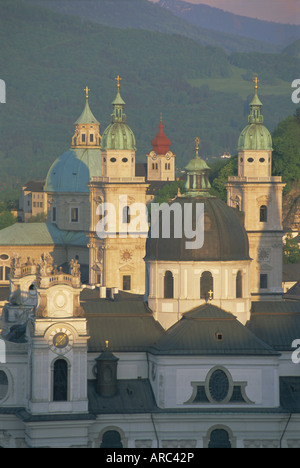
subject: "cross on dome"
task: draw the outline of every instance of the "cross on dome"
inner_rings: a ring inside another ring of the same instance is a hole
[[[88,100],[89,96],[89,92],[90,90],[87,85],[86,88],[84,90],[86,94],[86,100]]]
[[[120,85],[120,81],[123,79],[118,75],[115,79],[117,82],[117,87],[119,91]]]
[[[258,84],[260,80],[259,81],[257,76],[255,76],[253,80],[253,81],[255,84],[255,90],[259,89],[258,88]]]

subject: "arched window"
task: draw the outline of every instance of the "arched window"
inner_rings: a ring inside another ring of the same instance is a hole
[[[231,445],[228,433],[225,429],[216,429],[211,432],[210,439],[208,446],[208,448],[231,448]]]
[[[267,206],[263,205],[260,208],[260,222],[267,222]]]
[[[212,296],[213,290],[213,277],[211,273],[212,272],[206,271],[202,273],[200,281],[200,298],[203,299],[208,299]]]
[[[164,298],[173,298],[174,296],[174,282],[173,275],[171,271],[166,271],[164,278]]]
[[[238,271],[236,278],[236,298],[242,298],[243,296],[242,279],[242,272],[240,271]]]
[[[68,367],[67,362],[63,359],[59,359],[54,362],[53,379],[53,401],[68,401]]]
[[[110,430],[110,431],[106,431],[103,435],[102,442],[100,446],[100,448],[123,448],[122,442],[121,441],[121,437],[118,431]]]
[[[130,222],[130,208],[129,206],[125,206],[123,209],[123,217],[122,215],[123,223],[125,224],[129,224]]]

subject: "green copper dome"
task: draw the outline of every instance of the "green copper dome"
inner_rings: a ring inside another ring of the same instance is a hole
[[[248,124],[243,130],[240,135],[238,143],[238,151],[253,150],[267,150],[272,151],[272,138],[270,133],[266,127],[263,124],[264,119],[261,110],[263,104],[261,102],[257,94],[257,84],[255,90],[255,95],[250,105],[250,114],[248,118]]]
[[[102,142],[101,146],[102,150],[136,150],[136,142],[135,137],[131,129],[126,123],[126,114],[124,113],[124,109],[125,103],[121,97],[118,88],[118,92],[116,97],[112,104],[113,104],[113,112],[111,116],[111,124],[107,127],[102,136]]]
[[[200,138],[195,138],[196,146],[196,156],[191,160],[189,162],[185,168],[187,174],[186,179],[185,187],[186,191],[185,196],[189,196],[196,197],[200,195],[210,197],[209,191],[211,187],[209,180],[209,174],[210,168],[204,160],[199,157],[199,150]]]

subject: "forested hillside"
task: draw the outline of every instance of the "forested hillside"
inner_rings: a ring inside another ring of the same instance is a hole
[[[177,168],[181,169],[194,154],[194,140],[197,135],[201,138],[201,155],[210,158],[218,158],[225,150],[235,154],[239,133],[247,123],[249,103],[253,95],[253,72],[262,76],[260,90],[266,126],[272,131],[283,118],[291,114],[295,107],[291,100],[291,85],[289,81],[294,66],[300,68],[300,59],[291,58],[291,64],[287,60],[287,55],[264,55],[262,61],[260,54],[248,55],[245,63],[240,55],[237,62],[220,48],[204,47],[192,40],[181,36],[141,30],[112,28],[54,12],[20,0],[2,0],[0,22],[0,61],[1,79],[5,80],[7,92],[6,104],[0,104],[0,195],[11,190],[18,191],[26,180],[44,178],[52,162],[70,146],[75,121],[81,113],[84,105],[84,88],[87,84],[90,89],[90,104],[93,112],[101,124],[101,134],[110,122],[111,104],[116,92],[115,76],[122,75],[121,94],[126,103],[127,120],[135,134],[137,142],[137,158],[139,162],[145,161],[145,154],[151,150],[151,141],[157,132],[161,111],[166,133],[172,142],[171,149],[176,153]],[[272,59],[278,66],[273,68],[274,77],[267,76]],[[281,67],[291,69],[286,79]]]
[[[225,32],[208,29],[204,24],[200,27],[175,15],[170,11],[157,5],[147,0],[54,0],[25,0],[30,3],[45,6],[51,10],[79,17],[83,19],[104,25],[123,29],[130,28],[161,32],[168,34],[179,34],[194,40],[200,44],[221,47],[229,53],[236,51],[246,52],[253,51],[276,52],[276,46],[268,41],[261,41],[256,38],[246,38],[239,35],[238,37],[230,30]]]

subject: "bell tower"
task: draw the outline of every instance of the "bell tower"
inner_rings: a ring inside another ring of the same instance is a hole
[[[158,134],[156,136],[152,141],[153,150],[147,155],[147,179],[150,181],[175,181],[175,155],[170,149],[171,142],[164,132],[164,126],[162,120],[162,114],[161,114]]]
[[[272,139],[268,130],[264,125],[262,110],[263,105],[258,96],[258,80],[255,76],[255,93],[250,105],[250,114],[248,118],[248,124],[241,133],[238,144],[238,176],[229,177],[226,185],[227,191],[227,204],[245,213],[245,227],[249,240],[249,254],[252,259],[251,270],[251,290],[252,300],[273,300],[282,299],[282,192],[285,185],[280,177],[274,177],[271,172],[272,164]]]
[[[78,149],[91,148],[100,148],[101,142],[100,128],[100,124],[94,116],[90,108],[88,100],[89,98],[89,89],[86,85],[85,91],[86,97],[86,103],[83,111],[81,115],[75,123],[75,133],[72,139],[72,149],[80,148]]]
[[[28,412],[32,414],[53,414],[66,413],[79,414],[88,412],[87,385],[87,342],[88,338],[87,323],[83,310],[80,305],[80,293],[82,289],[80,277],[80,266],[77,261],[70,261],[70,274],[65,274],[61,269],[53,268],[51,255],[43,255],[38,266],[36,281],[39,300],[33,317],[28,321],[27,330],[31,351],[28,356],[29,383]]]

